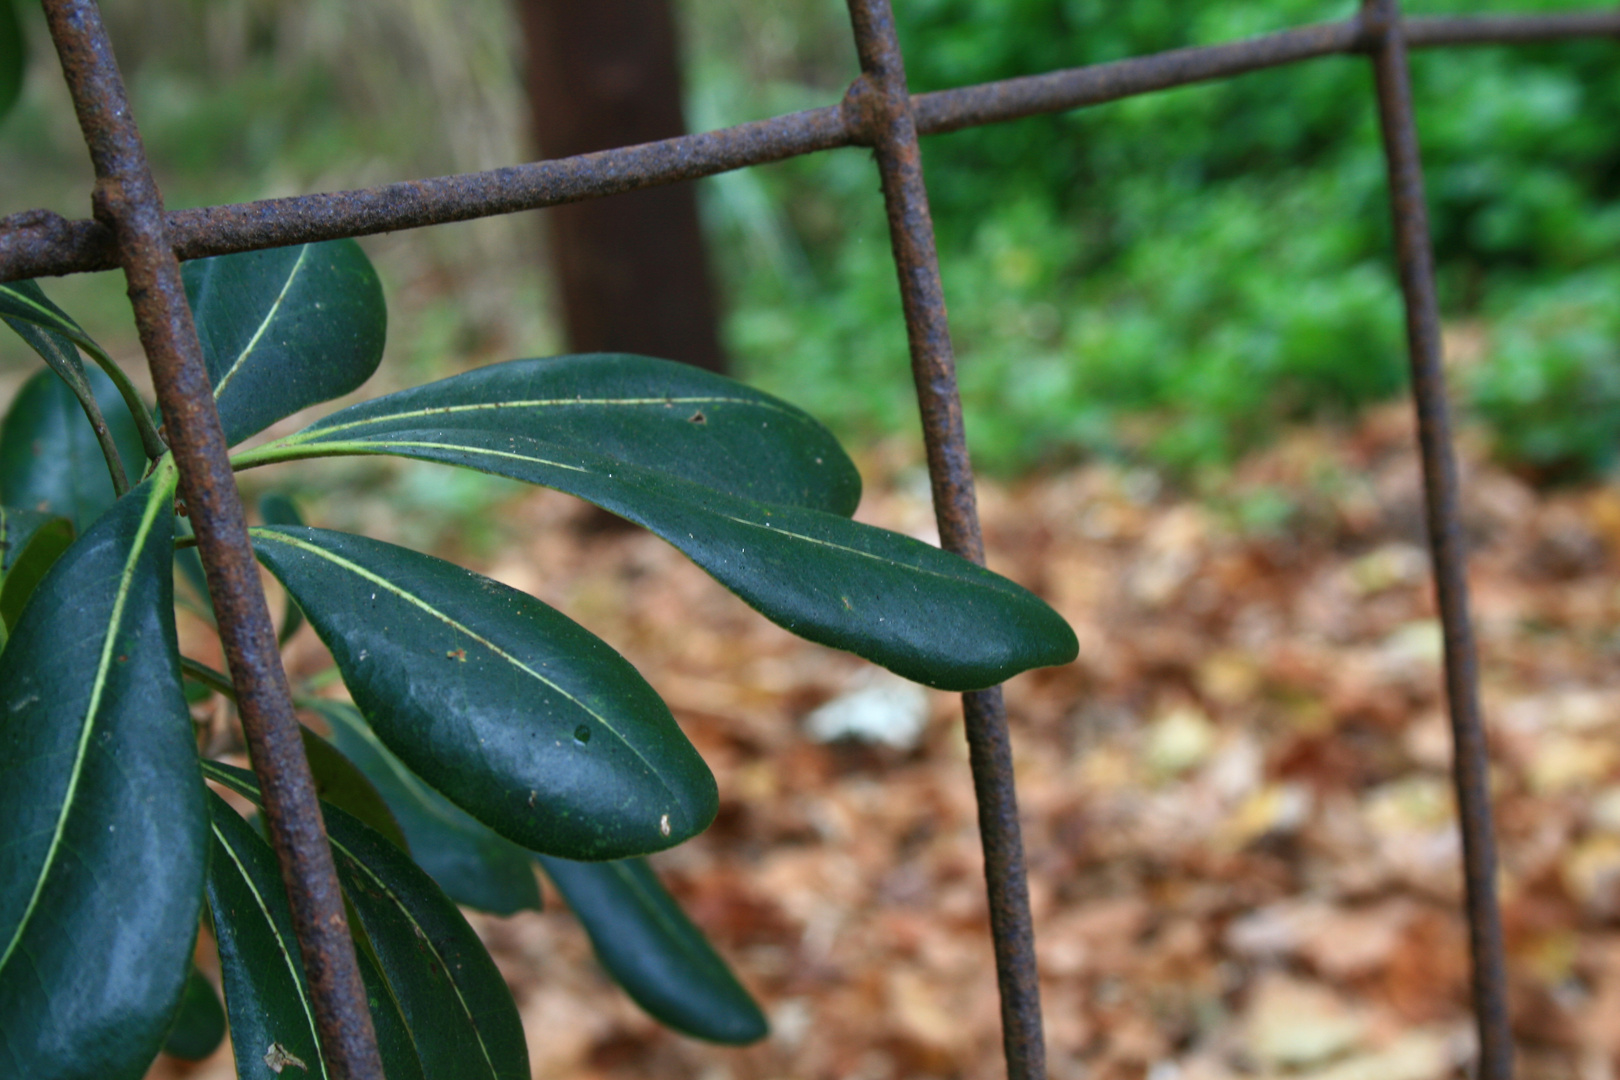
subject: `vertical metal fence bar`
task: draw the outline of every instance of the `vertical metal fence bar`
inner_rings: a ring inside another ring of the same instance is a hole
[[[264,798],[265,814],[291,900],[294,924],[310,986],[324,1055],[343,1080],[383,1080],[383,1074],[332,860],[268,610],[260,584],[218,414],[176,258],[168,240],[163,206],[108,38],[93,0],[44,0],[45,11],[97,176],[93,202],[96,217],[113,230],[139,334],[149,362],[172,451],[179,467],[181,491],[197,536],[248,742]]]
[[[1453,449],[1442,364],[1441,331],[1419,149],[1411,95],[1406,43],[1398,0],[1363,0],[1387,163],[1401,286],[1404,294],[1414,401],[1425,482],[1426,521],[1444,637],[1445,676],[1454,746],[1453,775],[1460,817],[1472,970],[1472,990],[1480,1052],[1478,1076],[1483,1080],[1510,1080],[1513,1059],[1500,914],[1495,890],[1497,865],[1489,790],[1488,756],[1479,703],[1477,657],[1469,611],[1466,577],[1466,539],[1461,521],[1459,482]]]
[[[889,0],[848,0],[863,75],[846,95],[845,110],[875,154],[881,177],[901,291],[936,515],[944,548],[981,564],[985,561],[931,217],[922,174],[920,148]],[[1042,1080],[1047,1074],[1031,914],[1009,734],[1000,687],[964,695],[964,714],[984,855],[990,919],[1001,999],[1004,1049],[1010,1080]]]

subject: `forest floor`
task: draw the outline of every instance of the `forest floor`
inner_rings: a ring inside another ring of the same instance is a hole
[[[1302,430],[1248,461],[1214,493],[1197,500],[1166,490],[1148,473],[1098,464],[980,490],[991,565],[1047,597],[1079,633],[1079,662],[1019,677],[1007,687],[1038,943],[1051,1074],[1055,1079],[1293,1077],[1315,1080],[1428,1080],[1461,1075],[1472,1046],[1449,743],[1410,412],[1392,405],[1343,430]],[[774,1033],[755,1048],[715,1048],[663,1031],[597,970],[582,932],[548,884],[544,913],[472,918],[513,985],[538,1079],[885,1080],[1004,1076],[974,805],[957,703],[772,627],[652,536],[615,526],[568,497],[537,491],[502,505],[518,537],[482,569],[561,608],[622,651],[663,695],[717,776],[723,804],[714,827],[653,864],[766,1007]],[[1489,463],[1476,439],[1461,441],[1484,706],[1489,722],[1520,1077],[1613,1080],[1620,1050],[1620,490],[1603,486],[1540,492]],[[863,519],[933,540],[925,476],[890,446],[865,455]],[[894,745],[826,739],[829,703],[861,704]],[[191,1068],[160,1061],[153,1077],[229,1077],[228,1055]],[[319,643],[304,637],[292,662],[319,665]]]

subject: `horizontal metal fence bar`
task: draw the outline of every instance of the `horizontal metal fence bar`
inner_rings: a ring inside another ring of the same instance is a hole
[[[573,157],[355,190],[177,211],[168,214],[168,233],[181,260],[308,242],[373,234],[536,209],[697,178],[862,142],[860,119],[843,106],[829,106],[704,133]],[[1314,25],[1229,44],[1177,50],[1110,63],[920,95],[913,99],[919,134],[927,135],[1069,109],[1365,48],[1365,37],[1359,19]],[[68,220],[48,211],[26,211],[0,220],[0,282],[116,268],[112,234],[94,220]],[[1414,46],[1512,44],[1594,36],[1620,36],[1620,12],[1549,16],[1497,16],[1408,20],[1407,39]]]
[[[1233,43],[1179,49],[1137,58],[919,95],[913,99],[920,133],[928,135],[1116,101],[1131,96],[1234,76],[1311,59],[1366,50],[1372,45],[1359,16],[1340,22],[1314,24]],[[1620,11],[1569,15],[1438,18],[1406,20],[1406,40],[1411,47],[1533,43],[1594,36],[1620,36]]]
[[[185,259],[394,231],[555,206],[705,176],[851,144],[851,133],[838,105],[791,114],[710,132],[582,155],[471,173],[387,184],[378,187],[176,211],[169,215],[169,229],[178,258]],[[94,221],[69,221],[49,212],[31,211],[0,220],[0,281],[106,269],[116,265],[108,232]]]
[[[1530,44],[1586,37],[1620,36],[1620,12],[1605,11],[1532,16],[1495,16],[1435,17],[1404,20],[1404,36],[1409,48],[1427,48],[1453,46]]]
[[[1354,51],[1363,38],[1359,18],[1347,21],[1312,25],[1229,44],[1187,48],[1047,74],[1014,78],[965,88],[917,95],[914,101],[920,132],[929,135],[1109,102],[1145,93],[1238,75],[1318,57]]]

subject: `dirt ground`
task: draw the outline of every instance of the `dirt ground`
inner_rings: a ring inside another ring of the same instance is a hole
[[[1459,1076],[1471,1053],[1465,941],[1435,614],[1427,573],[1410,412],[1391,406],[1348,430],[1299,432],[1254,459],[1202,500],[1173,494],[1148,473],[1098,465],[980,490],[992,566],[1038,591],[1072,622],[1082,643],[1078,663],[1017,678],[1008,688],[1054,1078],[1413,1080]],[[545,913],[473,918],[514,988],[538,1079],[883,1080],[1001,1076],[997,1007],[972,796],[955,699],[911,690],[858,660],[795,640],[758,617],[652,536],[615,528],[568,497],[540,491],[507,505],[525,538],[484,570],[561,608],[624,652],[665,697],[720,781],[720,818],[706,834],[653,862],[766,1007],[774,1033],[751,1049],[715,1048],[660,1030],[597,971],[582,932],[549,886]],[[1611,1080],[1620,1045],[1620,491],[1602,486],[1541,493],[1496,467],[1463,439],[1474,600],[1493,759],[1520,1076]],[[869,483],[861,518],[933,539],[924,477],[899,450],[877,450],[861,462]],[[856,698],[888,711],[893,745],[828,740],[826,705]],[[153,1077],[229,1077],[228,1055],[192,1068],[160,1061]],[[319,644],[301,638],[293,664],[318,666]]]

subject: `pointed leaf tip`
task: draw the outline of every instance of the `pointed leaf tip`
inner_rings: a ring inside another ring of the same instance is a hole
[[[664,888],[644,858],[604,863],[581,863],[541,856],[541,863],[587,931],[599,961],[640,1006],[658,1021],[692,1036],[729,1045],[745,1045],[763,1039],[769,1031],[765,1015],[710,942]]]
[[[706,828],[719,806],[714,779],[661,700],[628,662],[599,639],[536,599],[452,564],[378,541],[332,531],[278,525],[252,529],[259,558],[294,596],[335,660],[355,701],[383,742],[411,769],[476,818],[523,847],[589,861],[665,849]]]

